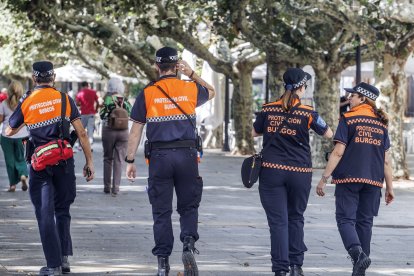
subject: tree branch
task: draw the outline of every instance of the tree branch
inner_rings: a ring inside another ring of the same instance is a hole
[[[63,29],[66,29],[73,33],[83,33],[93,38],[97,38],[96,34],[92,32],[88,27],[87,29],[85,21],[90,27],[92,23],[103,28],[109,32],[109,35],[105,36],[99,36],[100,39],[106,47],[112,48],[114,53],[122,60],[130,59],[142,70],[149,79],[154,80],[157,78],[156,72],[149,62],[142,57],[145,55],[138,47],[125,37],[125,34],[114,24],[107,19],[103,19],[97,22],[94,17],[86,15],[79,15],[75,17],[70,17],[59,14],[55,11],[47,7],[42,0],[39,0],[39,8],[47,13],[52,15],[53,20],[55,21],[56,25]],[[76,24],[72,23],[80,21],[82,23]]]
[[[78,57],[87,65],[92,68],[93,68],[100,74],[106,78],[108,78],[110,77],[109,70],[101,63],[97,61],[93,61],[90,56],[86,53],[77,45],[76,44],[75,48],[77,56]]]
[[[155,27],[150,24],[148,20],[144,20],[140,22],[145,29],[147,33],[151,33],[161,37],[167,37],[171,38],[180,43],[188,50],[194,54],[208,62],[210,66],[214,71],[225,74],[231,78],[237,77],[232,70],[232,66],[231,62],[227,62],[216,57],[198,40],[193,37],[190,33],[185,32],[180,28],[181,24],[177,19],[170,19],[166,27]]]

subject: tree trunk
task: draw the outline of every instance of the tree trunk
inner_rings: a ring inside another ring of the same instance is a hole
[[[268,83],[269,93],[270,95],[269,102],[275,101],[280,98],[280,96],[284,93],[283,80],[283,74],[287,68],[286,64],[284,63],[274,62],[274,59],[268,57],[267,59],[268,73]]]
[[[379,105],[385,109],[389,117],[389,125],[388,129],[391,145],[390,153],[392,158],[393,176],[395,178],[409,179],[409,174],[406,162],[406,153],[403,144],[403,121],[405,102],[407,90],[407,83],[404,68],[407,60],[395,57],[387,54],[383,59],[383,69],[380,75],[377,85],[381,92],[382,97],[379,100]]]
[[[233,97],[232,99],[233,103],[234,125],[236,140],[236,147],[233,152],[233,153],[246,155],[254,153],[254,143],[252,135],[253,109],[252,84],[252,70],[249,69],[241,64],[238,65],[239,73],[239,78],[238,82],[233,81],[234,88],[233,89]]]
[[[315,109],[334,132],[338,124],[339,112],[339,84],[340,78],[339,74],[331,73],[326,69],[330,66],[327,64],[314,67],[316,77],[315,82],[315,90],[314,95],[315,105]],[[315,134],[312,146],[312,160],[314,168],[324,168],[326,164],[325,156],[327,152],[331,152],[333,148],[332,139],[327,139]]]
[[[206,146],[207,148],[216,149],[222,149],[223,147],[223,123],[216,128],[213,131],[212,129],[211,137],[208,142]]]

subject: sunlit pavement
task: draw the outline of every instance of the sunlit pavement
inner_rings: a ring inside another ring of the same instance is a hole
[[[94,144],[94,157],[96,169],[96,178],[88,184],[80,174],[85,161],[81,152],[76,153],[77,189],[77,198],[71,209],[74,256],[70,258],[72,275],[155,275],[157,262],[151,251],[153,244],[151,211],[146,192],[147,168],[140,152],[137,156],[139,178],[132,184],[123,178],[120,193],[116,198],[103,193],[102,174],[102,150],[99,141]],[[270,241],[266,218],[259,199],[257,184],[250,191],[243,188],[240,179],[240,167],[243,157],[226,156],[219,151],[208,151],[204,156],[200,168],[204,181],[204,190],[199,220],[200,240],[195,244],[200,253],[197,258],[201,275],[271,275],[270,250]],[[34,275],[45,263],[33,209],[27,192],[22,192],[19,186],[15,193],[7,193],[8,183],[4,160],[1,151],[0,156],[0,262],[0,275]],[[372,264],[366,275],[414,275],[414,181],[401,183],[396,183],[396,201],[388,207],[381,201],[380,215],[376,218],[372,246]],[[305,238],[308,250],[305,256],[304,270],[306,275],[331,275],[336,276],[351,275],[351,263],[342,245],[335,223],[333,187],[329,185],[326,198],[318,198],[312,189],[309,205],[306,213]],[[176,240],[173,253],[170,259],[172,276],[182,271],[181,258],[182,245],[179,240],[178,216],[175,212],[173,217]],[[313,186],[315,186],[321,174],[321,170],[314,170]],[[414,169],[414,156],[410,155],[409,167]]]

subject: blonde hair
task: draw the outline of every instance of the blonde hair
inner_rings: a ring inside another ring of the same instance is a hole
[[[384,125],[388,126],[389,121],[388,116],[384,110],[380,108],[377,108],[375,101],[372,100],[366,97],[366,103],[372,107],[376,116],[377,116]]]
[[[21,82],[13,80],[10,84],[8,88],[8,97],[6,101],[11,110],[14,110],[17,106],[19,101],[23,94],[23,87],[21,83]]]
[[[302,88],[300,86],[299,88],[292,90],[285,90],[285,91],[281,98],[282,102],[282,106],[284,110],[284,111],[288,112],[292,107],[295,99],[298,99],[300,103],[300,101],[299,97],[296,92],[300,89]]]

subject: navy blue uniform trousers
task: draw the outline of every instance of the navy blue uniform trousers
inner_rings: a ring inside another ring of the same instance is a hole
[[[380,207],[381,188],[376,186],[362,183],[345,183],[343,184],[337,184],[335,189],[336,205],[336,219],[339,232],[346,250],[348,250],[354,246],[361,246],[365,254],[370,255],[370,246],[372,234],[373,217],[378,215],[379,205]]]
[[[191,236],[198,240],[198,209],[202,195],[203,183],[198,171],[197,152],[195,148],[179,148],[175,149],[152,149],[149,166],[148,194],[152,209],[154,223],[153,227],[155,246],[151,252],[156,256],[161,256],[165,257],[170,255],[173,248],[174,240],[171,217],[172,213],[173,192],[175,187],[177,199],[177,211],[180,216],[180,224],[181,228],[180,239],[182,242],[186,236]]]
[[[59,165],[48,167],[44,170],[36,172],[30,165],[29,177],[30,197],[34,206],[44,253],[48,267],[57,267],[61,265],[62,261],[62,256],[73,255],[72,248],[72,242],[70,232],[70,226],[71,218],[69,210],[76,196],[76,180],[74,170],[74,159],[70,158],[64,163]]]
[[[312,173],[294,172],[269,168],[262,168],[259,177],[259,190],[261,202],[267,216],[268,224],[270,229],[271,245],[272,271],[289,271],[289,265],[297,265],[302,266],[304,258],[304,253],[307,249],[304,242],[304,219],[303,215],[307,206],[311,185]]]

